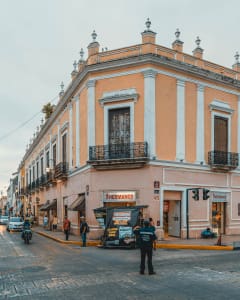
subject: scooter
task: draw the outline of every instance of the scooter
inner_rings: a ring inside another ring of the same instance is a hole
[[[22,237],[24,241],[25,244],[29,244],[29,243],[32,238],[32,233],[31,229],[24,229],[22,233]]]

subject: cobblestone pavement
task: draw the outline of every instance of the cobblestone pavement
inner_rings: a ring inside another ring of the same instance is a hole
[[[157,275],[153,276],[146,275],[142,276],[138,274],[139,262],[139,250],[120,250],[100,249],[93,247],[82,248],[76,245],[64,245],[35,234],[30,245],[24,245],[19,233],[8,233],[0,229],[0,299],[106,299],[175,299],[179,300],[194,299],[238,299],[240,290],[240,274],[239,251],[206,251],[167,249],[159,249],[154,252],[153,261]]]

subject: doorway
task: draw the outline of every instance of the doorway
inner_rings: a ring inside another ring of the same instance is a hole
[[[213,202],[212,205],[212,228],[215,233],[220,234],[225,234],[226,213],[226,203],[224,202]]]
[[[163,221],[164,235],[166,236],[181,237],[181,200],[164,200],[164,217]]]

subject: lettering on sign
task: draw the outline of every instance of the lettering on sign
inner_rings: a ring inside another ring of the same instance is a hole
[[[124,201],[135,201],[136,199],[136,192],[134,191],[118,191],[114,192],[110,191],[112,192],[105,192],[103,193],[103,197],[105,202]]]

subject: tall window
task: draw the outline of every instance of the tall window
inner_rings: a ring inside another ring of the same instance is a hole
[[[46,167],[49,168],[49,151],[47,151],[46,154]]]
[[[109,158],[115,159],[122,158],[128,158],[130,155],[130,109],[128,106],[127,108],[115,109],[109,110],[109,119],[108,117],[109,123],[108,129],[109,131]]]
[[[39,178],[39,162],[37,160],[36,167],[36,177]]]
[[[44,164],[43,157],[41,157],[40,162],[41,175],[45,174],[44,173]]]
[[[56,149],[56,144],[54,144],[52,148],[52,153],[53,163],[53,167],[55,167],[56,163],[57,154]]]
[[[33,174],[33,181],[35,181],[35,166],[33,166],[33,172],[32,170]]]
[[[227,164],[228,160],[228,153],[227,155],[228,149],[228,119],[223,117],[218,116],[214,116],[214,151],[219,154],[215,158],[215,163],[223,164]]]
[[[67,134],[64,134],[62,137],[62,162],[67,162]]]
[[[109,110],[109,143],[110,145],[115,144],[126,144],[130,143],[130,108],[128,107],[126,108]]]
[[[214,149],[215,151],[219,151],[228,152],[228,119],[223,117],[215,116],[214,121]]]

